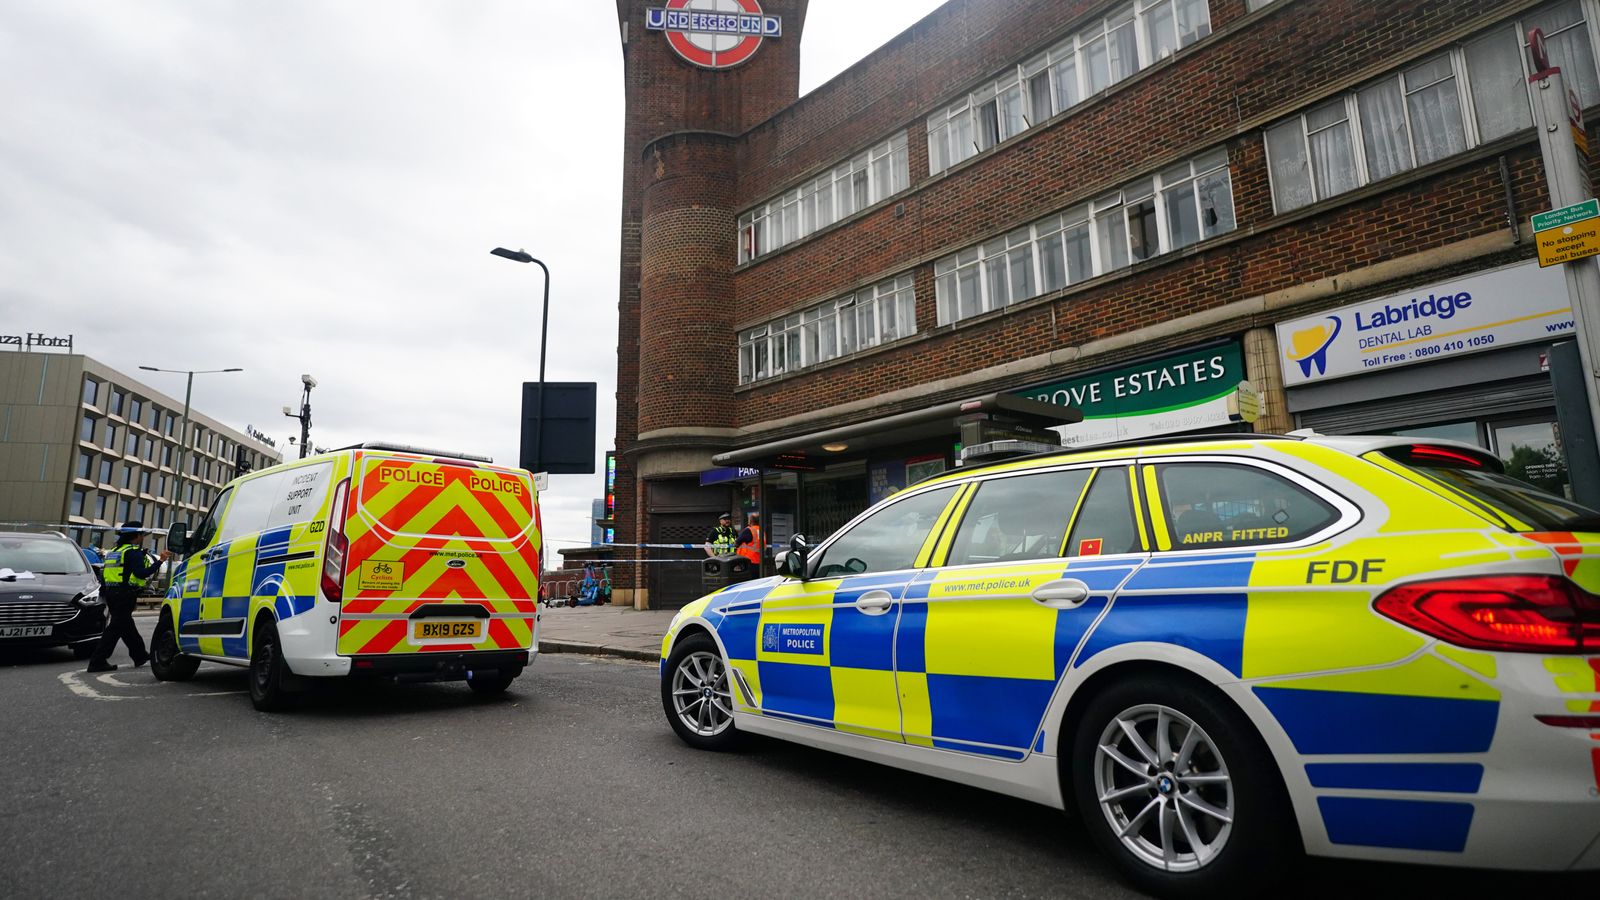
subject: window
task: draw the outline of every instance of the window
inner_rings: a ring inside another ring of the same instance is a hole
[[[80,426],[80,440],[85,441],[93,441],[97,420],[92,416],[87,415],[82,418]]]
[[[877,510],[835,539],[817,558],[814,571],[815,576],[825,578],[872,572],[883,572],[907,569],[912,567],[936,520],[956,491],[955,485],[914,495]]]
[[[1336,508],[1309,490],[1277,474],[1250,466],[1206,463],[1181,463],[1156,466],[1171,549],[1176,550],[1256,545],[1291,542],[1307,538],[1338,520]]]
[[[1552,63],[1560,66],[1585,107],[1600,103],[1600,71],[1596,67],[1581,2],[1567,0],[1499,26],[1269,128],[1265,134],[1275,211],[1286,212],[1463,152],[1532,126],[1525,36],[1528,27],[1544,27]]]
[[[994,479],[980,483],[956,533],[947,564],[958,565],[1060,557],[1070,517],[1090,479],[1092,469],[1081,469]]]
[[[76,478],[89,479],[93,473],[94,465],[94,454],[80,451],[76,469]]]
[[[916,333],[914,278],[908,273],[743,332],[739,338],[739,378],[741,384],[796,371]]]
[[[117,436],[117,426],[108,420],[105,424],[104,438],[102,444],[106,448],[116,451],[118,447]]]
[[[121,475],[119,487],[126,489],[131,487],[133,467],[131,464],[125,464],[120,468]]]
[[[160,408],[152,404],[149,409],[149,424],[148,426],[151,431],[158,431],[159,429],[162,416],[162,412]]]
[[[86,500],[86,492],[81,489],[74,489],[71,494],[69,512],[71,516],[82,517],[84,513]]]
[[[143,439],[143,449],[142,458],[153,462],[156,458],[154,449],[155,445],[153,439],[147,437]]]
[[[176,428],[177,419],[172,413],[166,413],[165,420],[164,434],[169,437],[172,437]]]
[[[160,475],[157,481],[157,488],[156,495],[164,498],[167,497],[167,491],[169,479],[167,475]]]
[[[98,492],[94,502],[94,518],[101,520],[106,520],[107,505],[108,499],[106,495]]]
[[[173,451],[172,445],[164,444],[161,448],[161,456],[160,463],[162,467],[170,468],[172,463]]]
[[[152,474],[150,471],[141,469],[139,477],[139,492],[147,494],[150,492]]]
[[[143,412],[143,401],[135,397],[129,396],[127,418],[130,423],[137,423],[141,420]]]
[[[944,325],[1015,303],[1229,232],[1236,227],[1227,153],[1221,147],[1083,204],[933,263],[939,324]]]
[[[100,384],[92,378],[85,378],[83,383],[82,400],[83,403],[91,406],[97,405]]]
[[[125,523],[131,520],[130,511],[130,501],[125,498],[118,498],[116,505],[116,521],[119,523]]]
[[[936,174],[1045,121],[1210,34],[1209,8],[1205,0],[1138,0],[1097,21],[1051,49],[1011,68],[931,115],[927,121],[930,173]]]
[[[123,411],[124,399],[124,394],[116,388],[111,388],[108,410],[111,414],[121,415]]]
[[[1065,556],[1103,555],[1140,552],[1142,548],[1134,517],[1128,470],[1121,466],[1101,468],[1095,472],[1088,490],[1080,506],[1067,542]]]
[[[232,489],[232,500],[222,520],[218,536],[218,542],[230,541],[238,537],[262,530],[275,503],[280,497],[283,479],[287,472],[276,472],[241,483]]]
[[[803,184],[740,216],[738,220],[738,262],[745,263],[799,240],[909,187],[907,136],[902,132]]]
[[[99,466],[98,477],[98,483],[110,485],[113,473],[113,462],[109,459],[101,459]]]
[[[222,492],[216,504],[209,509],[199,524],[193,531],[191,537],[191,545],[197,548],[203,548],[209,546],[217,532],[218,520],[232,494],[232,489]],[[185,485],[191,494],[193,485]]]
[[[138,456],[139,444],[139,436],[130,430],[126,435],[125,440],[125,452],[128,457],[135,458]]]

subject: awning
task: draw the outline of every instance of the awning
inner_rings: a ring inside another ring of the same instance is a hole
[[[970,432],[975,424],[1005,435],[1076,423],[1083,419],[1077,408],[1024,398],[1011,394],[995,393],[977,397],[782,439],[715,455],[711,461],[718,466],[773,468],[809,468],[864,455],[872,449],[934,439],[956,439],[962,437],[964,424]]]

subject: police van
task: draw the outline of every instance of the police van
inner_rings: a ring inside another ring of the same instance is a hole
[[[528,471],[492,466],[487,458],[380,443],[368,443],[250,473],[226,485],[202,522],[173,524],[167,546],[183,561],[176,566],[152,641],[152,670],[158,679],[181,681],[192,677],[202,660],[248,667],[250,697],[258,710],[278,709],[315,679],[340,676],[383,677],[405,681],[465,680],[474,691],[487,694],[503,692],[537,654],[537,602],[542,543],[536,491]]]

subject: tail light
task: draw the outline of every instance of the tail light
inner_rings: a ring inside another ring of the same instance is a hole
[[[348,478],[340,482],[335,491],[325,543],[324,562],[321,575],[321,588],[327,599],[334,602],[341,602],[345,563],[349,545],[345,532],[345,525],[350,481]]]
[[[1518,652],[1569,653],[1600,652],[1600,598],[1583,591],[1565,578],[1549,576],[1487,576],[1426,581],[1397,586],[1381,595],[1373,604],[1376,611],[1398,622],[1455,645],[1472,648]]]

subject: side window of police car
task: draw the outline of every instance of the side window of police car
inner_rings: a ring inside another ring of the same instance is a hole
[[[201,549],[209,547],[218,530],[218,523],[233,494],[233,489],[229,488],[221,493],[208,511],[206,515],[192,533],[190,544],[194,549]]]
[[[1107,465],[1097,470],[1078,508],[1063,556],[1090,556],[1141,552],[1142,548],[1135,522],[1128,468],[1124,465]]]
[[[976,564],[1059,557],[1069,521],[1093,470],[1079,469],[991,479],[980,483],[956,533],[947,565]]]
[[[1275,473],[1251,466],[1219,463],[1169,463],[1156,466],[1172,550],[1246,546],[1294,542],[1318,532],[1339,518],[1336,509],[1311,491]]]
[[[283,473],[272,473],[236,485],[233,490],[234,498],[231,507],[227,509],[220,525],[219,542],[232,541],[242,536],[260,531],[275,500],[277,486],[281,483]]]
[[[956,486],[931,491],[893,503],[873,513],[846,532],[826,548],[816,561],[812,577],[827,578],[874,572],[884,572],[912,568],[916,557],[937,519],[955,493]]]

